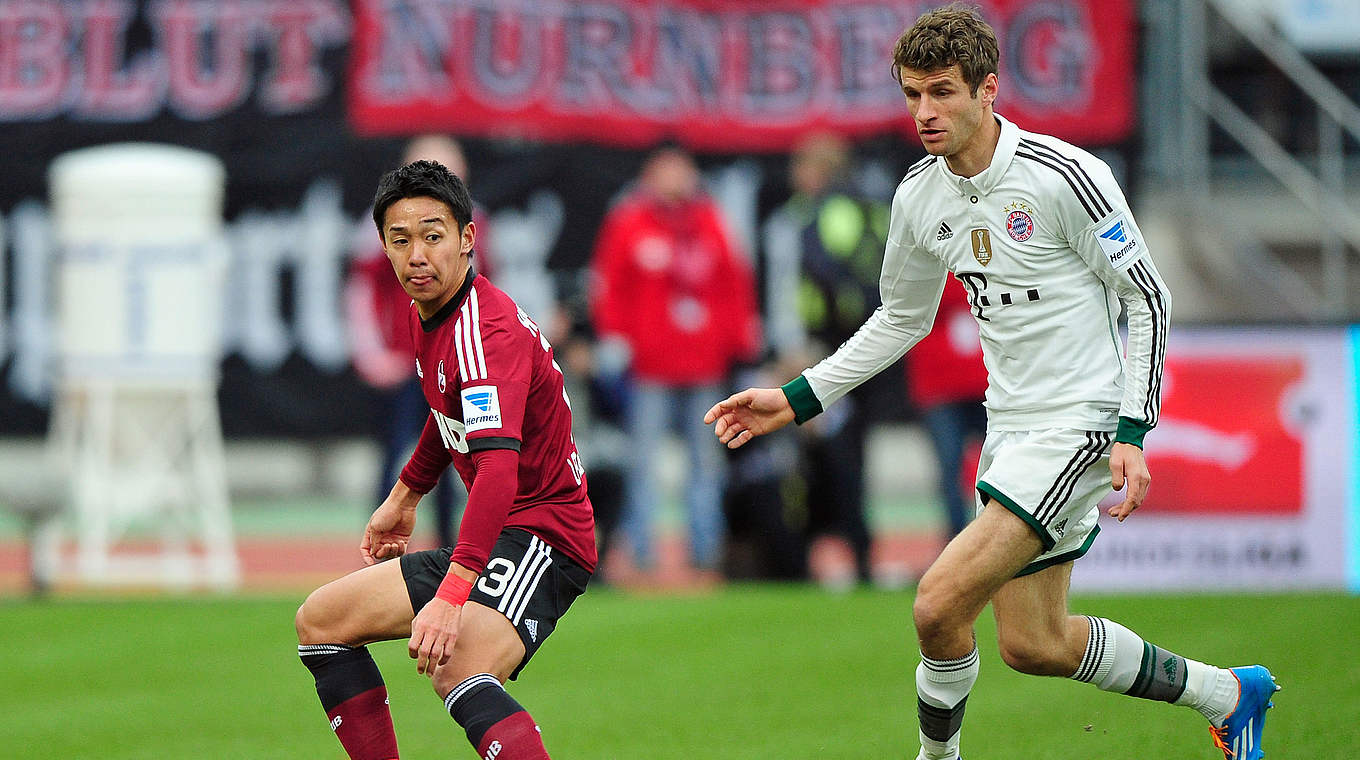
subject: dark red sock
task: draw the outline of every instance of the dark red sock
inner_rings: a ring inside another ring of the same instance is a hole
[[[331,726],[352,760],[394,760],[399,756],[384,683],[381,674],[366,647],[351,647],[340,644],[300,644],[298,649],[301,660],[315,678],[318,697],[330,720]]]
[[[488,729],[477,746],[479,756],[485,760],[550,760],[541,738],[540,730],[533,718],[526,712],[521,710],[497,722]]]
[[[549,760],[539,729],[532,717],[506,692],[497,678],[490,673],[481,673],[465,679],[446,696],[444,704],[456,722],[464,728],[469,741],[477,750],[481,760]]]
[[[396,760],[399,755],[385,687],[380,686],[356,695],[327,711],[333,731],[352,760]]]

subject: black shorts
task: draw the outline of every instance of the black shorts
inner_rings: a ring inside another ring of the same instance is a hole
[[[515,679],[576,598],[585,591],[591,573],[567,555],[555,549],[533,534],[519,529],[507,529],[500,534],[484,569],[470,593],[469,600],[500,612],[513,624],[525,647],[525,655],[509,678]],[[400,562],[413,611],[418,613],[433,597],[449,568],[452,546],[402,555]]]

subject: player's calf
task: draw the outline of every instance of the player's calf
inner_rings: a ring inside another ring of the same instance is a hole
[[[469,740],[483,760],[548,760],[549,756],[542,742],[539,728],[531,716],[506,692],[497,678],[488,672],[466,678],[444,697],[445,707],[456,722],[463,727]]]

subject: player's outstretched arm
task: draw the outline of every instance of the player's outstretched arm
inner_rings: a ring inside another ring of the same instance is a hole
[[[714,431],[720,442],[732,449],[738,448],[756,436],[769,433],[781,428],[794,420],[795,414],[782,388],[748,388],[714,405],[706,414],[704,420],[706,424],[714,424]]]
[[[361,540],[360,553],[366,565],[400,556],[405,553],[415,526],[417,505],[423,494],[413,490],[399,479],[388,496],[372,515]]]
[[[1146,497],[1150,484],[1150,475],[1142,449],[1132,444],[1124,443],[1115,443],[1111,449],[1110,462],[1112,487],[1116,490],[1127,486],[1124,501],[1108,509],[1108,514],[1121,522],[1139,508]]]

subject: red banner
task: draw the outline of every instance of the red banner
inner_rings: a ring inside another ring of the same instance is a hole
[[[402,135],[435,129],[463,135],[644,146],[671,138],[699,151],[782,151],[808,130],[834,130],[854,137],[891,132],[914,135],[902,95],[890,73],[891,51],[899,34],[935,2],[843,0],[355,0],[354,56],[347,90],[350,120],[362,135]],[[997,31],[1001,50],[1001,87],[996,109],[1024,128],[1085,144],[1107,144],[1128,137],[1134,120],[1134,37],[1131,0],[993,0],[982,3],[984,14]]]
[[[1147,457],[1154,481],[1145,508],[1159,513],[1297,515],[1304,506],[1304,443],[1302,436],[1308,410],[1297,398],[1305,377],[1304,361],[1299,357],[1221,358],[1167,357],[1161,423],[1148,437]]]

